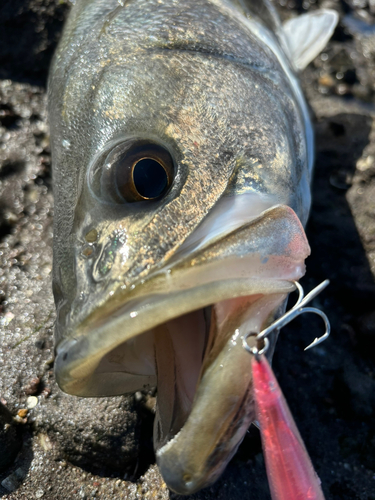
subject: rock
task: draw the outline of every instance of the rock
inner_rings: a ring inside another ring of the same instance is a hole
[[[91,398],[78,398],[59,393],[57,398],[45,400],[33,409],[34,415],[34,428],[43,435],[47,436],[57,458],[66,459],[74,463],[95,469],[104,468],[114,471],[125,471],[129,465],[133,464],[137,461],[140,452],[139,445],[136,440],[137,428],[137,417],[132,402],[132,398],[121,397],[97,399]]]
[[[11,492],[17,489],[21,483],[25,476],[25,472],[22,468],[17,468],[15,472],[6,477],[1,483],[2,487],[4,488],[10,492]]]
[[[13,423],[12,415],[2,403],[0,403],[0,451],[1,449],[0,458],[0,471],[2,471],[12,463],[16,457],[22,445],[22,439],[18,428]]]
[[[4,488],[10,492],[16,490],[19,485],[19,481],[18,480],[14,474],[11,474],[11,475],[4,479],[1,483],[1,484],[3,487]]]

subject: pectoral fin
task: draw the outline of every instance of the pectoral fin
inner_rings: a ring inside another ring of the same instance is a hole
[[[331,37],[338,22],[339,16],[335,10],[322,9],[288,20],[283,26],[286,37],[291,59],[296,70],[301,71],[322,51]]]

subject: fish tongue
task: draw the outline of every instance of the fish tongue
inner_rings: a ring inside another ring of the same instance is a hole
[[[252,392],[252,381],[249,354],[242,348],[242,336],[251,331],[257,332],[285,300],[285,294],[273,294],[245,297],[221,302],[213,307],[210,335],[200,375],[195,369],[194,376],[197,382],[200,378],[190,413],[185,412],[179,423],[183,425],[180,431],[177,425],[172,429],[179,432],[157,451],[157,462],[165,481],[171,489],[180,494],[190,494],[214,482],[221,473],[235,452],[254,416]],[[164,374],[160,373],[163,387],[158,389],[158,401],[157,427],[163,431],[171,424],[171,420],[167,420],[162,404],[171,405],[166,399],[166,393],[159,392],[169,387],[169,394],[173,388],[171,383],[164,380]],[[180,396],[175,394],[173,410],[169,405],[168,413],[180,414],[177,405],[181,400]],[[176,373],[180,359],[176,358],[174,369]],[[164,349],[161,343],[158,350]],[[158,369],[159,375],[159,362],[157,353]],[[160,355],[160,362],[164,351]]]

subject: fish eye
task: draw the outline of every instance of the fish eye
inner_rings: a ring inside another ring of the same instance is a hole
[[[94,191],[107,201],[113,201],[117,203],[134,202],[159,199],[166,194],[172,183],[174,176],[174,164],[172,156],[165,147],[155,142],[143,140],[129,140],[116,146],[106,157],[103,164],[97,166],[92,176]]]

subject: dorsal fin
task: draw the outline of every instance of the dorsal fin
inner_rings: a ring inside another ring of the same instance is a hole
[[[284,31],[287,41],[290,53],[290,57],[296,70],[302,70],[323,50],[333,33],[339,18],[337,12],[333,10],[321,9],[286,21],[283,26]]]

